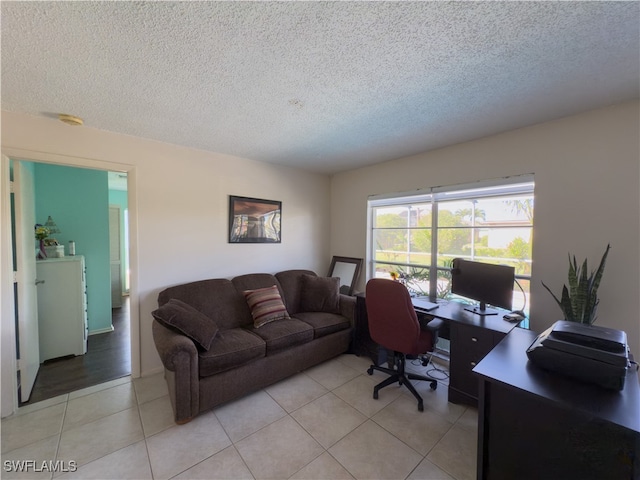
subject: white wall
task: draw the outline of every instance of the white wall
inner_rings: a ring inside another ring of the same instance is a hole
[[[368,195],[412,190],[441,185],[452,185],[524,173],[534,173],[536,182],[533,245],[531,328],[539,332],[561,317],[561,312],[549,294],[541,285],[542,280],[559,294],[567,278],[568,253],[575,254],[579,262],[588,257],[591,269],[595,270],[608,242],[612,246],[599,292],[600,302],[596,324],[627,331],[630,346],[636,357],[640,356],[640,123],[639,101],[634,101],[565,118],[446,148],[334,175],[331,187],[331,254],[366,258],[366,208]],[[363,274],[359,288],[364,289]]]
[[[157,306],[156,300],[159,290],[174,284],[208,278],[226,277],[255,272],[273,273],[290,268],[308,268],[323,274],[329,265],[329,177],[225,155],[206,152],[85,127],[69,127],[56,120],[2,111],[2,150],[32,150],[36,161],[40,155],[36,151],[67,156],[66,160],[75,165],[90,165],[97,162],[85,162],[82,158],[135,166],[129,178],[134,178],[137,210],[137,239],[132,239],[138,246],[138,263],[131,266],[137,270],[139,304],[141,361],[140,368],[142,375],[156,371],[161,367],[151,335],[151,311]],[[282,244],[228,244],[228,198],[230,194],[282,201]]]
[[[137,226],[138,264],[131,267],[138,270],[141,364],[141,374],[157,371],[160,366],[151,335],[151,311],[155,308],[157,293],[166,286],[204,278],[225,277],[257,271],[274,272],[288,268],[307,268],[324,273],[331,255],[364,257],[366,245],[366,202],[369,195],[388,192],[402,192],[425,187],[463,183],[521,173],[535,173],[536,185],[531,322],[533,330],[541,330],[560,317],[560,312],[540,283],[541,279],[559,291],[566,278],[568,251],[597,264],[608,242],[613,246],[600,290],[601,302],[597,324],[626,330],[636,357],[640,355],[640,110],[638,101],[590,112],[427,153],[335,175],[331,181],[327,177],[230,156],[221,155],[83,127],[70,127],[52,119],[2,111],[2,148],[27,150],[67,156],[70,164],[85,166],[84,158],[133,166],[137,207]],[[231,245],[227,243],[227,197],[229,193],[283,201],[283,243],[278,245]],[[330,250],[327,233],[331,229]],[[3,221],[2,230],[10,228]]]

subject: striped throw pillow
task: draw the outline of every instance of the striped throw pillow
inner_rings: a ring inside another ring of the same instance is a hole
[[[251,311],[254,322],[254,327],[258,328],[274,320],[286,319],[290,318],[276,285],[270,287],[252,290],[247,290],[243,292]]]

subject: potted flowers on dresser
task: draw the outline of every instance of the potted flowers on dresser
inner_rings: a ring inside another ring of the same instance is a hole
[[[59,244],[58,240],[50,235],[54,233],[60,233],[60,231],[50,215],[45,224],[35,224],[35,237],[38,242],[37,258],[40,259],[64,257],[64,246]]]

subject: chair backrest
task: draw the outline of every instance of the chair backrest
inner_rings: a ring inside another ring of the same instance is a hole
[[[366,288],[366,293],[365,297],[370,335],[375,342],[389,349],[408,354],[424,353],[418,351],[421,336],[420,325],[407,288],[402,284],[393,280],[376,278],[368,281]]]

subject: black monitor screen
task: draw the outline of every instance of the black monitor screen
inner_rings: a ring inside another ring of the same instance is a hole
[[[494,314],[498,312],[486,309],[486,304],[511,310],[515,277],[515,271],[514,267],[477,262],[457,258],[453,260],[451,293],[475,300],[480,302],[480,306],[469,310],[481,315]]]

